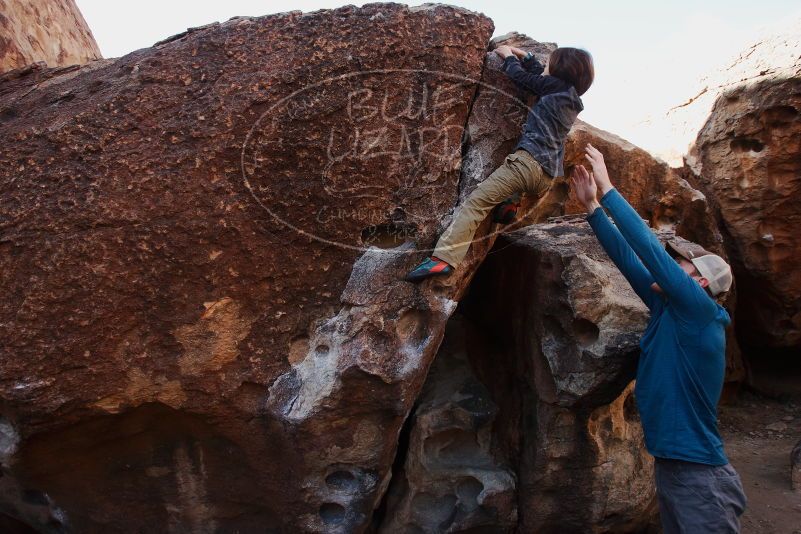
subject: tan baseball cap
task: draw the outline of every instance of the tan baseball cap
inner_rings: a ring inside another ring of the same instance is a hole
[[[730,266],[723,258],[708,251],[699,245],[682,239],[674,239],[666,242],[666,248],[671,251],[692,262],[701,276],[707,279],[709,283],[708,287],[711,294],[716,296],[729,290],[733,282],[733,278]]]

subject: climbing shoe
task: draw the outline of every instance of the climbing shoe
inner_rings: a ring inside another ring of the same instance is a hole
[[[510,198],[497,205],[493,210],[493,222],[507,225],[515,221],[517,211],[519,207],[519,202],[515,201],[514,199]]]
[[[406,275],[405,280],[412,282],[417,282],[434,275],[442,275],[451,273],[453,269],[448,263],[433,256],[426,259]]]

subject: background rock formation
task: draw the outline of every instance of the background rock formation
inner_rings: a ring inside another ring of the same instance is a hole
[[[798,38],[801,20],[797,20],[783,33],[763,39],[741,54],[737,60],[711,77],[708,89],[701,100],[687,105],[690,110],[711,109],[686,160],[685,174],[704,191],[712,203],[734,271],[738,295],[735,329],[748,361],[750,385],[771,394],[799,393],[798,381],[801,377],[801,279],[801,248],[797,246],[796,229],[801,223],[801,135],[801,42]]]
[[[97,44],[81,13],[73,0],[0,0],[0,73],[20,68],[32,63],[43,62],[52,67],[82,64],[102,57]]]
[[[793,63],[754,73],[743,79],[744,64],[731,73],[734,78],[722,91],[687,160],[698,181],[715,201],[727,239],[727,244],[734,263],[741,294],[747,305],[738,310],[739,319],[750,326],[742,332],[743,340],[752,345],[778,347],[801,347],[801,271],[796,267],[801,259],[795,237],[795,229],[801,221],[801,205],[797,202],[801,187],[801,140],[801,46],[796,42],[796,52]],[[767,42],[751,51],[756,59],[773,43]],[[750,58],[744,63],[754,67],[754,59]]]
[[[801,52],[801,41],[797,38],[801,30],[801,18],[784,20],[783,25],[763,30],[761,35],[756,35],[751,45],[738,53],[733,50],[731,60],[708,74],[699,81],[696,93],[687,95],[677,95],[676,105],[665,113],[652,119],[654,128],[661,126],[669,140],[665,140],[665,147],[672,148],[669,161],[674,167],[681,167],[688,152],[692,152],[692,147],[711,114],[716,102],[722,95],[739,86],[752,83],[764,78],[773,78],[777,75],[791,74],[793,69],[786,70],[796,63]]]

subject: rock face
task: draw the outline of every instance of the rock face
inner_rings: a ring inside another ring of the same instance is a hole
[[[794,448],[791,454],[790,460],[791,468],[791,484],[793,489],[801,494],[801,440]]]
[[[38,528],[67,523],[80,532],[159,530],[164,532],[259,531],[358,532],[364,528],[386,488],[400,428],[418,394],[456,301],[473,271],[449,278],[449,286],[409,284],[398,280],[425,252],[408,253],[432,244],[442,217],[457,201],[462,136],[492,30],[490,19],[459,8],[374,4],[366,7],[237,19],[193,31],[114,61],[100,61],[76,70],[35,70],[0,81],[2,224],[0,271],[5,292],[0,305],[4,416],[20,440],[8,464],[20,487],[45,493],[66,516],[19,513],[15,516]],[[473,250],[473,263],[490,246]]]
[[[388,503],[379,532],[466,532],[472,529],[491,528],[493,532],[513,532],[517,524],[517,495],[514,473],[497,454],[493,441],[497,409],[486,388],[473,374],[467,356],[468,329],[475,336],[479,328],[460,315],[454,315],[449,322],[443,342],[431,368],[410,423],[411,432],[402,467],[392,481],[389,490]]]
[[[636,369],[639,337],[647,321],[647,310],[603,251],[587,224],[579,219],[563,219],[558,222],[535,225],[503,236],[478,272],[464,303],[466,314],[492,336],[489,342],[468,338],[469,354],[482,382],[487,385],[499,410],[496,426],[498,447],[518,474],[519,532],[640,532],[650,527],[656,515],[651,457],[646,453],[630,384]]]
[[[710,117],[717,100],[727,92],[743,84],[748,84],[766,78],[773,78],[787,74],[792,75],[797,74],[792,66],[797,63],[801,48],[798,36],[801,31],[801,18],[784,20],[781,25],[762,30],[762,35],[755,35],[752,44],[738,54],[734,50],[732,57],[719,68],[708,73],[699,81],[696,92],[676,101],[674,106],[665,113],[651,119],[651,126],[660,130],[664,136],[663,146],[672,166],[681,167],[688,154],[693,152],[692,148],[699,134]]]
[[[652,227],[674,229],[676,233],[717,253],[724,254],[722,239],[712,212],[704,195],[684,180],[678,172],[645,151],[614,135],[583,122],[578,122],[571,131],[566,148],[566,165],[587,164],[584,154],[584,148],[589,142],[603,153],[610,174],[617,188],[640,214]],[[576,199],[571,197],[565,207],[565,214],[584,213],[583,209]]]
[[[801,46],[797,38],[801,22],[797,22],[794,34],[766,40],[756,45],[720,75],[722,79],[717,88],[714,106],[687,159],[687,164],[717,208],[728,251],[733,262],[741,305],[737,309],[738,323],[748,327],[740,329],[740,338],[752,348],[798,348],[801,344],[801,271],[797,267],[801,259],[801,251],[796,242],[796,229],[801,222],[801,205],[798,200],[801,189],[801,57]]]
[[[20,68],[32,63],[44,62],[51,67],[55,67],[86,63],[102,57],[97,44],[81,13],[73,0],[0,0],[0,73]]]

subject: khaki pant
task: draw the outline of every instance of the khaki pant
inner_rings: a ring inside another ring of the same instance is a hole
[[[434,252],[435,256],[455,267],[462,261],[466,254],[477,228],[487,215],[495,206],[516,193],[525,192],[540,198],[546,194],[552,183],[552,178],[545,173],[539,163],[525,150],[519,149],[505,158],[504,163],[482,182],[478,186],[468,197],[464,204],[459,207],[451,224],[440,237]]]

